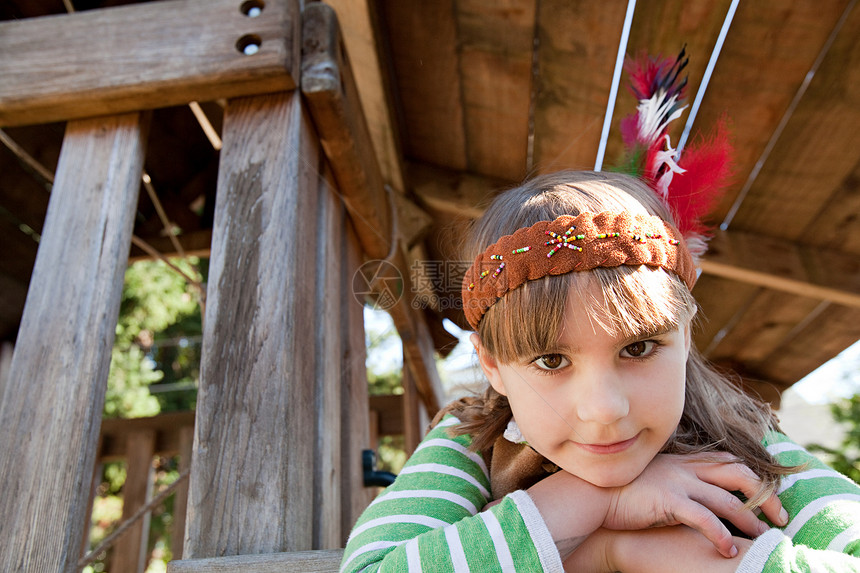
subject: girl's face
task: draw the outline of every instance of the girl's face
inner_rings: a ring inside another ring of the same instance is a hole
[[[592,321],[581,305],[588,297],[572,291],[566,306],[564,327],[556,347],[547,349],[543,355],[508,364],[498,362],[481,349],[477,335],[473,335],[482,367],[493,387],[508,398],[516,421],[524,437],[535,450],[565,470],[597,486],[604,487],[622,486],[633,481],[659,452],[674,433],[684,408],[685,366],[690,344],[689,324],[668,331],[645,333],[629,338],[624,335],[612,335]],[[597,285],[592,292],[600,296]]]

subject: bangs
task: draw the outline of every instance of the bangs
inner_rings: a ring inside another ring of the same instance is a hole
[[[618,267],[593,269],[589,272],[574,272],[527,282],[522,286],[507,293],[486,312],[479,326],[479,337],[489,353],[502,363],[520,362],[533,359],[556,348],[564,326],[564,317],[568,304],[575,304],[586,311],[591,322],[613,336],[627,338],[675,329],[691,320],[696,312],[696,304],[690,292],[678,277],[659,268],[623,265]]]

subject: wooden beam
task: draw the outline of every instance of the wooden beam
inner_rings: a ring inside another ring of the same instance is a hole
[[[174,558],[179,559],[183,558],[188,495],[188,479],[177,487],[175,494],[173,519],[171,533],[171,551]],[[193,426],[186,426],[179,429],[180,442],[178,470],[181,475],[190,468],[193,449],[193,439],[194,433]]]
[[[239,570],[245,573],[280,573],[287,571],[298,573],[337,573],[344,553],[342,549],[335,550],[307,551],[258,555],[244,555],[205,559],[173,561],[168,564],[168,573],[232,573]]]
[[[364,251],[370,258],[385,259],[392,250],[392,219],[395,215],[386,192],[366,122],[360,104],[351,69],[342,45],[336,15],[331,7],[322,3],[308,4],[303,12],[302,89],[322,144],[333,170],[339,192],[349,212]]]
[[[102,422],[100,437],[100,446],[98,452],[98,459],[102,461],[108,461],[127,458],[127,437],[134,432],[149,430],[155,432],[156,438],[154,455],[169,456],[180,454],[182,450],[181,431],[186,428],[193,428],[195,412],[171,412],[148,418],[126,419],[107,419]]]
[[[407,166],[408,179],[412,190],[418,198],[430,211],[451,216],[477,218],[482,214],[493,197],[504,188],[511,186],[511,182],[460,171],[450,170],[419,162],[409,162]]]
[[[823,249],[800,247],[791,243],[750,233],[736,231],[732,232],[718,232],[711,241],[707,255],[701,262],[703,273],[803,296],[828,301],[850,307],[860,308],[860,261],[857,257]]]
[[[341,539],[344,546],[353,525],[374,496],[374,490],[363,486],[363,468],[362,451],[371,447],[370,414],[368,406],[368,390],[364,319],[364,307],[351,297],[342,297],[340,301],[341,327],[345,333],[340,360],[342,381],[341,466]],[[361,264],[361,249],[351,223],[348,219],[344,226],[345,243],[341,274],[342,293],[352,293],[354,276]]]
[[[327,0],[326,4],[332,6],[337,14],[343,34],[344,43],[354,69],[360,71],[354,76],[364,114],[367,119],[373,144],[384,181],[398,191],[405,190],[400,137],[396,119],[386,58],[380,52],[379,26],[376,2],[369,0]]]
[[[140,430],[127,435],[127,474],[123,489],[122,521],[127,520],[137,513],[151,498],[154,479],[152,462],[154,454],[156,436],[153,430]],[[119,538],[113,552],[111,566],[117,570],[132,573],[143,573],[146,563],[151,513],[148,513],[138,520]]]
[[[14,446],[16,455],[0,456],[0,481],[4,486],[4,495],[0,496],[0,571],[74,571],[79,554],[96,451],[112,347],[143,164],[146,128],[138,113],[68,123],[67,129],[10,372],[0,408],[0,443]]]
[[[293,23],[300,17],[297,0],[269,0],[258,17],[244,15],[237,0],[171,0],[0,23],[0,125],[19,125],[39,123],[184,104],[190,102],[293,89],[296,83],[293,64],[298,46]],[[250,56],[240,50],[247,42],[259,42],[259,50]]]
[[[319,144],[303,111],[300,93],[296,92],[232,100],[225,111],[207,301],[186,533],[185,555],[191,558],[312,549],[315,400],[315,333],[318,327],[316,300],[317,245],[327,243],[317,235],[319,172]]]

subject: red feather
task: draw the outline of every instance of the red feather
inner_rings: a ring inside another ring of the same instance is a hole
[[[727,120],[723,117],[706,137],[699,135],[695,142],[685,148],[679,164],[686,171],[675,175],[669,188],[668,202],[671,207],[680,231],[685,236],[691,233],[706,235],[708,229],[701,221],[716,205],[731,183],[732,171],[733,146],[730,141]]]

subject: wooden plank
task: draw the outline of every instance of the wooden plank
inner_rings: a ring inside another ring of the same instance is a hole
[[[368,405],[368,391],[363,306],[347,296],[339,300],[345,335],[340,357],[342,397],[341,452],[342,457],[341,466],[341,545],[345,544],[353,525],[372,499],[373,490],[363,486],[362,450],[372,447],[370,431],[370,415]],[[348,220],[345,225],[345,243],[342,257],[341,284],[342,292],[352,292],[352,280],[361,262],[360,246],[351,225]]]
[[[124,459],[127,455],[127,437],[132,433],[150,429],[156,433],[155,455],[166,456],[173,456],[179,454],[182,450],[182,431],[187,428],[193,428],[195,412],[171,412],[148,418],[126,419],[109,419],[103,420],[100,434],[100,443],[98,451],[98,459],[102,461],[110,461]]]
[[[433,213],[461,217],[476,218],[481,215],[495,194],[510,184],[500,179],[475,175],[469,172],[449,170],[418,162],[408,162],[407,171],[413,190],[424,205]]]
[[[188,495],[188,480],[177,487],[174,499],[174,509],[171,533],[171,550],[174,560],[183,558]],[[179,432],[180,438],[179,461],[178,468],[180,475],[190,468],[193,449],[193,441],[194,433],[193,426],[186,426],[181,428]]]
[[[151,430],[144,430],[130,433],[127,440],[128,455],[126,467],[127,475],[123,490],[122,522],[127,520],[150,500],[152,492],[154,479],[152,464],[155,446],[155,432]],[[119,571],[126,571],[130,573],[142,573],[146,565],[151,514],[147,513],[130,526],[122,536],[118,538],[112,554],[111,567]]]
[[[14,351],[14,346],[11,342],[3,341],[0,345],[0,406],[2,406],[4,391],[11,367],[12,358]]]
[[[541,89],[537,93],[534,123],[534,166],[538,172],[550,172],[565,168],[593,169],[626,11],[627,0],[612,0],[601,2],[585,0],[541,0],[538,11],[539,71],[538,81]]]
[[[333,550],[307,551],[258,555],[244,555],[205,559],[175,561],[168,563],[168,573],[232,573],[238,570],[248,573],[281,573],[286,570],[297,573],[337,573],[343,554],[342,548]]]
[[[847,20],[772,152],[732,223],[733,228],[755,232],[764,232],[768,235],[791,240],[801,240],[811,228],[829,226],[833,221],[819,221],[812,227],[818,214],[860,162],[860,148],[857,144],[857,134],[860,129],[860,111],[855,104],[860,96],[860,46],[856,40],[860,33],[860,9],[855,8]]]
[[[815,321],[811,321],[796,332],[792,338],[761,362],[760,371],[765,377],[788,385],[792,384],[860,339],[860,309],[847,309],[833,303],[822,310]]]
[[[462,170],[467,169],[468,162],[459,68],[458,40],[453,1],[429,2],[404,2],[400,0],[387,0],[381,3],[382,20],[385,24],[390,44],[390,54],[397,83],[397,100],[401,104],[404,120],[403,145],[405,157]]]
[[[0,23],[0,100],[0,125],[23,125],[175,105],[198,101],[293,89],[298,71],[293,67],[298,45],[294,32],[300,9],[296,0],[269,0],[258,18],[244,15],[235,0],[171,0]],[[247,56],[237,48],[246,38],[255,38],[261,42],[257,53]]]
[[[392,219],[395,215],[385,189],[365,119],[360,107],[351,69],[342,48],[336,16],[331,7],[321,3],[314,3],[306,7],[303,13],[303,50],[301,87],[338,185],[338,191],[347,207],[364,251],[372,258],[384,259],[392,250]]]
[[[696,317],[696,323],[693,329],[693,341],[698,349],[707,356],[709,350],[733,328],[748,306],[759,291],[759,287],[729,280],[714,276],[702,274],[693,289],[693,293],[700,306],[700,310]]]
[[[860,218],[860,195],[857,190],[860,179],[860,161],[853,171],[843,180],[827,202],[802,234],[804,244],[842,253],[860,256],[860,234],[857,222]]]
[[[849,0],[836,0],[829,2],[741,2],[722,50],[697,121],[709,126],[724,115],[738,128],[732,132],[738,184],[729,191],[714,213],[714,220],[722,221],[757,162],[847,4]],[[767,234],[782,227],[795,227],[784,223],[789,220],[781,204],[807,205],[800,192],[818,194],[817,186],[827,193],[835,186],[830,182],[831,172],[823,183],[816,168],[806,181],[793,166],[803,164],[805,170],[815,166],[822,158],[822,153],[837,144],[839,157],[856,152],[856,145],[845,145],[835,137],[832,144],[817,139],[815,129],[826,139],[843,130],[831,131],[829,126],[834,120],[856,125],[856,110],[848,110],[851,99],[846,91],[856,86],[857,79],[850,79],[857,65],[848,60],[848,52],[843,48],[828,57],[838,69],[838,79],[832,78],[840,87],[833,92],[838,101],[828,101],[809,92],[803,99],[828,117],[826,125],[817,120],[808,127],[809,131],[797,141],[800,164],[786,158],[773,167],[784,174],[779,182],[761,173],[762,182],[755,185],[739,216],[733,224],[750,231],[761,231],[763,220],[742,222],[745,217],[772,217],[773,229],[767,228]],[[811,92],[821,93],[827,89],[819,75],[829,73],[822,67],[810,87]],[[857,35],[857,28],[845,28],[840,39],[846,49]],[[801,133],[786,131],[779,140],[792,139]],[[764,166],[770,171],[771,159]],[[798,183],[797,193],[792,192]]]
[[[731,360],[743,363],[748,369],[753,370],[782,345],[793,330],[815,311],[822,301],[766,289],[754,298],[737,324],[713,349],[709,354],[709,358],[715,361]]]
[[[138,113],[69,123],[66,134],[41,241],[0,414],[0,444],[16,444],[17,456],[0,456],[0,480],[6,493],[0,497],[0,571],[73,571],[80,552],[88,494],[94,466],[107,377],[145,149],[145,128]]]
[[[398,191],[405,190],[401,152],[401,140],[395,115],[389,74],[386,67],[388,63],[379,50],[380,40],[377,8],[374,2],[367,0],[326,0],[335,11],[343,33],[344,44],[355,72],[355,81],[364,114],[367,120],[373,145],[384,181]]]
[[[456,2],[456,14],[460,53],[460,68],[468,160],[471,171],[517,182],[525,177],[527,170],[530,101],[532,90],[532,70],[536,9],[537,0],[504,0],[491,3],[480,0],[465,0]]]
[[[319,147],[302,109],[301,95],[297,92],[232,100],[225,109],[223,148],[221,153],[207,301],[189,502],[185,553],[189,558],[311,549],[312,544],[314,439],[310,439],[314,425],[314,391],[316,311],[315,304],[316,243],[327,240],[316,233]]]
[[[404,435],[404,398],[403,394],[391,394],[389,395],[373,395],[369,397],[369,407],[378,417],[378,422],[375,434],[379,436],[396,435]]]
[[[341,356],[345,330],[342,326],[341,299],[354,300],[350,291],[341,288],[342,259],[345,255],[347,236],[342,232],[346,219],[345,210],[336,193],[331,170],[326,166],[318,184],[319,207],[316,235],[330,238],[316,243],[316,292],[317,324],[315,333],[316,361],[315,383],[316,387],[315,418],[316,444],[314,451],[313,479],[314,483],[313,549],[333,549],[345,545],[341,535],[341,479],[342,415],[341,362],[335,358]]]
[[[701,262],[701,267],[704,273],[786,292],[801,296],[814,298],[860,309],[860,258],[819,248],[804,248],[785,241],[738,231],[716,233],[709,246],[709,251]]]

